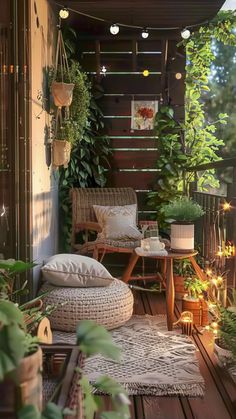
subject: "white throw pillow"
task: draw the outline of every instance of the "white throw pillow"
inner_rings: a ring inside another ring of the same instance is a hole
[[[136,226],[136,221],[137,207],[136,203],[131,205],[119,206],[105,206],[93,205],[94,210],[98,221],[102,228],[102,232],[97,236],[102,239],[123,240],[140,240],[142,237],[142,235]]]
[[[79,287],[97,287],[110,285],[113,280],[113,278],[103,265],[99,262],[92,258],[75,254],[59,254],[49,258],[46,264],[41,269],[44,279],[48,281],[50,284],[58,286]]]

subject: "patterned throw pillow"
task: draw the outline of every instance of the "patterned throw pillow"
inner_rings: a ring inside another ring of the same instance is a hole
[[[136,203],[131,205],[117,206],[105,206],[93,205],[93,206],[98,222],[102,227],[102,232],[97,236],[102,239],[123,240],[138,240],[142,238],[142,235],[136,226],[136,221],[137,207]]]

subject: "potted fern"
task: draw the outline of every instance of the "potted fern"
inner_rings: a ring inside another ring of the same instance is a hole
[[[171,251],[176,252],[187,253],[193,251],[194,247],[194,221],[201,217],[204,213],[201,206],[189,198],[187,197],[182,197],[174,200],[167,205],[163,206],[163,210],[166,220],[171,223]]]
[[[204,294],[207,290],[209,286],[209,282],[201,280],[195,276],[190,276],[185,279],[184,284],[186,291],[187,289],[187,294],[183,296],[182,303],[182,311],[189,311],[193,313],[193,321],[196,326],[205,326],[209,324],[208,315],[208,307],[207,303],[204,298]]]

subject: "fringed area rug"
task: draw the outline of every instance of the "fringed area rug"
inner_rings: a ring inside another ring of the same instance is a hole
[[[85,366],[85,373],[92,384],[100,375],[108,375],[124,385],[130,395],[182,396],[197,397],[203,397],[204,393],[204,381],[200,373],[198,362],[196,356],[196,348],[190,339],[186,336],[166,331],[166,318],[163,316],[146,316],[134,316],[123,326],[116,329],[111,332],[115,343],[122,348],[122,361],[119,363],[105,358],[100,355],[94,356],[88,359]],[[75,335],[71,333],[54,332],[54,342],[75,343]]]

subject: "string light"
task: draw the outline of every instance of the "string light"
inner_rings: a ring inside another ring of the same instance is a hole
[[[112,24],[110,27],[110,32],[112,35],[116,35],[118,34],[120,29],[118,25],[116,24]]]
[[[218,323],[216,322],[212,322],[212,324],[211,324],[214,329],[218,328]]]
[[[59,14],[60,18],[65,19],[67,19],[69,16],[69,10],[65,7],[63,7],[59,12]]]
[[[147,39],[149,37],[149,33],[147,29],[145,28],[143,29],[142,30],[141,35],[143,39]]]
[[[102,73],[105,77],[107,70],[107,68],[103,65],[101,69],[101,75]]]
[[[188,28],[184,28],[184,29],[179,26],[165,27],[146,27],[147,30],[152,31],[160,31],[181,30],[181,35],[183,39],[187,39],[189,38],[191,34],[189,29],[202,27],[201,26],[209,24],[209,20],[205,20],[195,24],[189,25],[188,24]],[[71,7],[65,8],[61,3],[57,2],[56,1],[56,5],[60,7],[60,8],[64,10],[65,9],[69,12],[69,11],[84,17],[94,20],[106,23],[107,25],[110,21],[105,19],[97,16],[91,15],[72,8]],[[137,29],[142,30],[143,28],[142,26],[136,25],[127,24],[119,22],[115,25],[118,26],[123,27],[131,29]],[[118,31],[116,34],[120,31],[118,29]]]
[[[149,70],[147,69],[146,68],[143,72],[143,76],[145,77],[149,76]]]
[[[224,202],[223,206],[223,210],[226,211],[230,211],[231,209],[232,208],[230,203],[228,202]]]
[[[186,40],[189,39],[189,38],[191,34],[190,30],[186,28],[182,30],[181,33],[181,37]]]
[[[175,78],[178,80],[180,80],[182,78],[182,74],[178,72],[178,73],[175,74]]]

